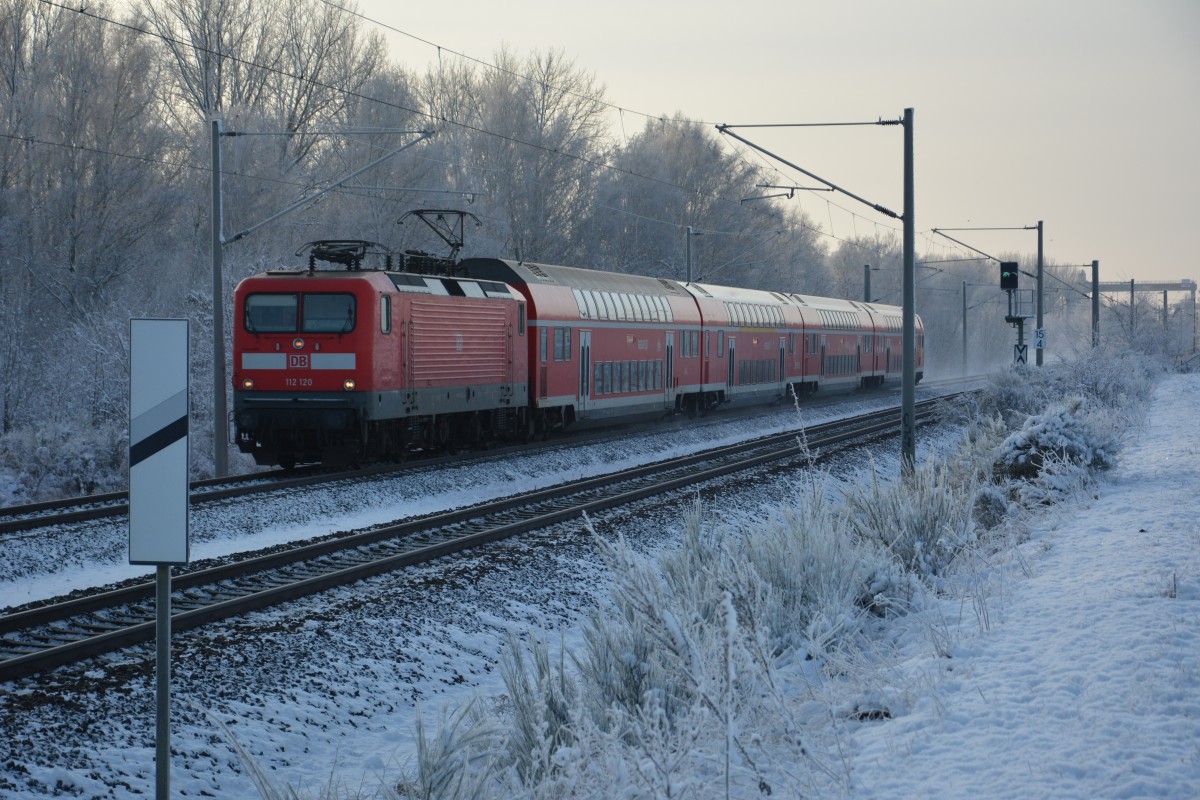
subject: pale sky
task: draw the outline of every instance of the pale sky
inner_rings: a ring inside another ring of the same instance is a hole
[[[450,4],[360,0],[361,13],[411,36],[386,30],[393,60],[418,71],[438,59],[438,50],[412,36],[489,63],[502,43],[518,55],[557,48],[607,87],[607,101],[627,111],[613,114],[614,136],[638,131],[648,115],[681,114],[713,124],[855,122],[901,117],[906,106],[914,108],[916,212],[919,251],[947,241],[928,233],[931,228],[1025,226],[1044,220],[1046,258],[1064,264],[1101,263],[1101,280],[1200,280],[1195,233],[1200,185],[1200,0],[905,0],[812,0],[670,3],[653,0],[613,0],[588,4],[564,0],[456,0]],[[785,158],[875,203],[902,212],[902,128],[874,127],[738,131]],[[816,222],[839,236],[899,225],[846,197],[804,192],[797,200]],[[1034,231],[950,233],[987,253],[1037,254]],[[780,182],[813,182],[783,168]]]

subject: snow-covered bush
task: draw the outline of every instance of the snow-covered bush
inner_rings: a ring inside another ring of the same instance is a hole
[[[1046,407],[1069,396],[1080,396],[1098,405],[1123,414],[1132,413],[1140,404],[1148,399],[1164,369],[1161,363],[1143,353],[1097,349],[1086,352],[1079,360],[1048,365],[1041,368],[1011,367],[992,376],[991,385],[983,392],[970,399],[964,409],[964,420],[992,417],[1000,417],[1010,424],[1019,424],[1025,417],[1042,412]]]
[[[395,793],[382,785],[380,796],[388,800],[402,797],[408,800],[483,800],[494,795],[495,777],[501,771],[500,742],[499,731],[488,716],[479,709],[476,701],[468,703],[451,714],[443,713],[432,736],[427,735],[421,713],[417,713],[417,774],[413,780],[403,782]]]
[[[998,527],[1004,520],[1008,514],[1009,502],[1004,492],[997,486],[990,484],[985,484],[980,486],[976,493],[972,506],[972,516],[977,526],[984,530],[990,530]]]
[[[756,622],[777,656],[791,650],[810,656],[825,652],[861,632],[862,614],[895,604],[881,599],[902,590],[906,601],[912,592],[903,580],[898,580],[891,563],[882,552],[852,534],[846,515],[823,500],[824,490],[820,485],[815,492],[782,509],[744,532],[741,554],[753,569],[757,584]]]
[[[1112,426],[1109,415],[1087,405],[1082,397],[1071,397],[1064,401],[1053,404],[1042,413],[1028,417],[1021,429],[1010,435],[1001,445],[997,453],[995,468],[999,474],[1027,480],[1039,476],[1048,457],[1052,455],[1064,461],[1073,462],[1090,469],[1106,469],[1113,465],[1119,446],[1119,436]]]
[[[1075,458],[1065,457],[1053,452],[1049,452],[1044,455],[1043,463],[1036,476],[1029,479],[1014,482],[1012,491],[1019,505],[1025,508],[1055,504],[1065,501],[1072,496],[1088,489],[1095,483],[1092,469],[1080,460]]]
[[[561,749],[572,745],[572,711],[577,705],[578,688],[565,667],[563,651],[560,647],[558,662],[554,662],[544,639],[535,639],[527,648],[511,634],[501,669],[511,705],[511,732],[507,739],[509,759],[521,780],[528,785],[536,784],[552,773],[555,759]]]
[[[0,476],[0,485],[6,486],[7,501],[12,505],[62,497],[116,491],[126,487],[127,435],[124,427],[106,426],[95,428],[75,428],[65,424],[49,423],[37,428],[25,428],[0,437],[0,463],[5,474]]]
[[[932,465],[920,468],[911,476],[893,484],[883,485],[874,469],[870,485],[849,487],[845,492],[850,525],[855,533],[864,540],[880,545],[911,573],[927,579],[942,575],[958,553],[976,542],[975,527],[970,511],[975,489],[970,476],[966,476],[967,484],[956,482],[944,466]]]

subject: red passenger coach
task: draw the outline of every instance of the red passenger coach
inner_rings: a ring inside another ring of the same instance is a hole
[[[531,407],[535,423],[543,431],[577,423],[661,415],[676,408],[680,397],[699,391],[703,378],[700,314],[692,297],[679,283],[647,277],[497,259],[467,259],[460,265],[465,274],[477,278],[507,283],[522,293],[529,302]]]
[[[527,339],[524,299],[500,282],[360,269],[362,256],[344,258],[345,243],[336,243],[333,258],[348,269],[310,269],[273,271],[244,279],[236,289],[233,375],[236,440],[241,451],[253,455],[257,463],[289,466],[303,462],[344,462],[373,457],[401,457],[410,449],[472,443],[523,434],[527,426]],[[328,255],[320,246],[313,253]]]

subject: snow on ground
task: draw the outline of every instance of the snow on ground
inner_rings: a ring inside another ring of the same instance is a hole
[[[893,718],[852,722],[832,714],[829,761],[841,767],[827,794],[855,797],[1200,797],[1200,376],[1169,376],[1159,387],[1144,430],[1131,433],[1118,468],[1100,478],[1094,492],[1032,519],[1031,536],[1007,570],[981,569],[976,603],[954,599],[896,621],[876,651],[825,687],[831,705],[854,703],[869,692]],[[176,796],[256,797],[217,726],[223,723],[277,781],[315,792],[335,770],[344,789],[370,788],[412,766],[416,713],[433,726],[443,710],[478,696],[491,705],[506,692],[495,665],[509,631],[577,644],[578,620],[605,591],[606,581],[591,544],[575,525],[563,527],[492,551],[379,578],[253,616],[181,634],[175,641],[173,786]],[[0,798],[42,798],[60,786],[65,795],[108,798],[153,791],[153,652],[134,647],[83,666],[0,686]],[[652,544],[675,536],[690,497],[607,515],[597,525]],[[708,503],[721,516],[747,515],[785,498],[794,476],[773,474],[751,492],[731,485]],[[353,495],[336,530],[344,526],[357,502],[383,514],[384,500]],[[884,445],[874,455],[882,473],[895,468],[894,446]],[[852,481],[864,465],[856,458],[829,468]],[[937,438],[922,434],[921,457],[936,457]],[[11,582],[37,583],[32,573]]]
[[[315,790],[335,769],[355,783],[413,767],[415,721],[418,711],[433,728],[444,707],[462,704],[477,694],[494,703],[506,692],[496,667],[508,634],[561,636],[577,645],[577,621],[604,593],[606,580],[593,544],[577,523],[505,544],[481,556],[460,557],[381,577],[253,615],[179,634],[173,639],[173,780],[179,796],[254,797],[254,788],[217,728],[221,723],[280,780]],[[700,449],[893,404],[886,396],[842,397],[834,408],[782,408],[764,417],[667,426],[663,433],[541,454],[309,492],[305,502],[260,500],[192,513],[193,557],[240,551],[465,504]],[[0,790],[0,798],[42,797],[60,784],[69,795],[120,798],[154,786],[154,670],[151,646],[106,655],[95,662],[0,686]],[[92,527],[83,538],[29,537],[6,545],[0,573],[0,603],[55,596],[73,586],[103,583],[145,570],[124,564],[126,533],[122,525],[109,523]],[[647,542],[676,536],[692,495],[685,494],[640,516],[622,509],[597,518],[598,528]],[[786,490],[786,479],[761,494],[728,487],[723,508],[750,514]]]
[[[235,501],[192,509],[189,530],[192,562],[388,523],[399,519],[443,511],[602,474],[796,428],[799,423],[795,409],[785,406],[749,419],[718,414],[703,422],[668,421],[662,432],[639,435],[619,442],[554,448],[535,456],[521,455],[387,477],[256,497],[253,502]],[[26,536],[3,541],[4,558],[0,563],[0,609],[63,595],[81,587],[101,586],[139,576],[153,581],[153,570],[128,564],[128,524],[125,518],[107,519],[61,529],[39,529]],[[894,405],[896,400],[883,393],[837,396],[834,405],[803,405],[803,423],[810,425]]]
[[[928,621],[913,620],[904,644],[918,653],[899,660],[891,672],[895,685],[908,687],[908,711],[887,722],[863,724],[854,735],[850,765],[854,798],[980,797],[997,798],[1200,797],[1200,375],[1169,376],[1158,386],[1145,428],[1130,437],[1117,468],[1099,482],[1093,497],[1051,513],[1024,549],[1024,571],[1016,568],[990,600],[990,630],[957,636],[946,659],[930,654]],[[942,609],[949,635],[978,627],[977,614],[957,601]]]

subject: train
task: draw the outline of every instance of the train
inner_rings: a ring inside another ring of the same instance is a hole
[[[235,443],[259,465],[346,464],[543,436],[570,428],[615,424],[656,417],[703,414],[727,404],[767,403],[833,388],[869,388],[900,378],[903,369],[902,316],[900,307],[791,293],[756,290],[498,258],[441,259],[409,254],[396,263],[385,246],[355,239],[310,242],[308,266],[272,270],[243,279],[235,289],[232,380]],[[924,327],[916,318],[916,377],[924,373]]]

